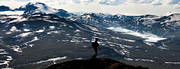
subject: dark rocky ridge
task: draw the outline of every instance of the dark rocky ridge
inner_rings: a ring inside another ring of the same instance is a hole
[[[7,11],[12,10],[7,6],[0,6],[0,11]]]
[[[122,63],[121,62],[106,58],[91,58],[93,59],[81,60],[75,60],[69,61],[62,63],[52,65],[46,68],[47,69],[147,69],[149,68],[144,68],[140,66],[137,67],[129,65]]]

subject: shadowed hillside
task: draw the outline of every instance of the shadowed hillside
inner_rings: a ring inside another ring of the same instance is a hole
[[[138,67],[136,67],[122,63],[121,62],[106,58],[92,58],[94,59],[80,60],[75,60],[69,61],[62,63],[52,65],[45,69],[147,69],[149,68],[144,68],[140,66]]]

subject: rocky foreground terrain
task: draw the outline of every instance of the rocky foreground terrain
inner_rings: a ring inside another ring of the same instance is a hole
[[[113,59],[101,58],[91,58],[93,59],[81,60],[74,60],[61,63],[53,65],[52,65],[45,69],[147,69],[149,68],[145,68],[140,66],[137,67],[125,64],[118,61],[112,60]]]

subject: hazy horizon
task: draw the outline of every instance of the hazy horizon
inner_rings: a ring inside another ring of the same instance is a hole
[[[1,0],[0,3],[0,5],[10,6],[8,7],[12,8],[16,8],[24,5],[30,2],[41,2],[46,4],[51,7],[58,9],[63,9],[69,12],[77,12],[96,13],[100,13],[115,14],[132,15],[144,15],[148,14],[162,16],[168,15],[172,13],[180,13],[180,1],[178,0],[59,0],[55,1],[51,0]]]

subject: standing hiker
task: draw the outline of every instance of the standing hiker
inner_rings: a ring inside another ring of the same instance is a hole
[[[95,42],[92,42],[92,46],[94,50],[94,52],[95,52],[93,57],[96,57],[97,56],[98,48],[99,45],[97,41],[98,41],[98,38],[95,38]]]

